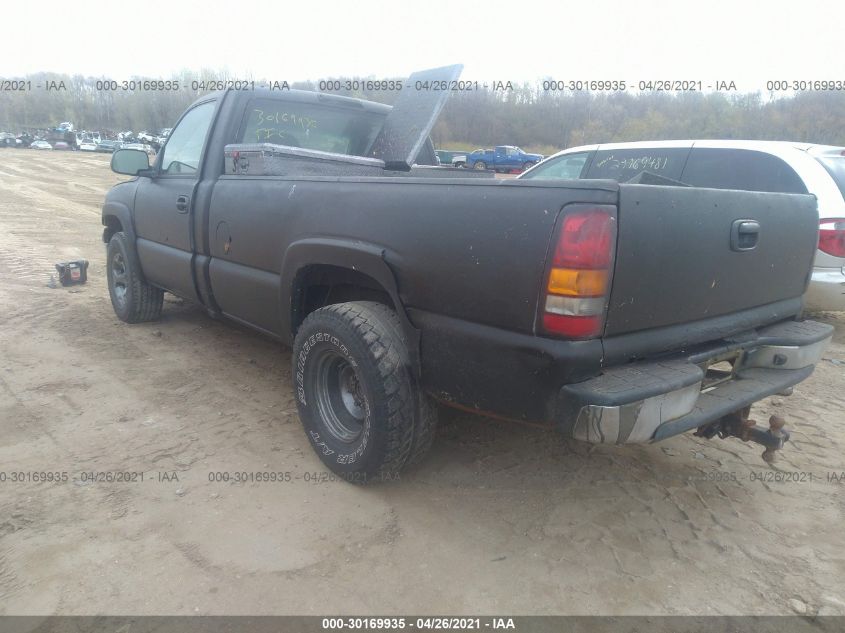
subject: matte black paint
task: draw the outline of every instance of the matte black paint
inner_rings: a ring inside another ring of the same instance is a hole
[[[401,317],[424,388],[445,401],[514,418],[545,422],[557,417],[560,387],[599,375],[602,367],[708,343],[798,314],[812,252],[803,246],[815,239],[816,227],[809,228],[812,204],[807,199],[769,194],[756,194],[628,185],[602,180],[561,181],[423,177],[252,176],[224,175],[224,147],[235,142],[252,94],[232,91],[207,96],[219,104],[199,173],[190,189],[189,213],[181,215],[165,196],[153,214],[173,213],[160,227],[142,216],[153,202],[137,202],[152,180],[145,176],[112,188],[103,209],[104,224],[117,217],[135,242],[147,281],[203,303],[212,313],[221,313],[289,344],[304,315],[302,279],[312,265],[343,267],[365,276],[386,293]],[[536,335],[535,324],[554,226],[561,209],[569,203],[617,205],[620,221],[619,246],[606,338],[587,341],[565,341]],[[716,237],[728,213],[694,214],[741,201],[741,217],[761,220],[761,249],[749,267],[718,258],[714,268],[726,285],[703,303],[702,279],[711,277],[702,249],[743,257],[729,250],[730,221],[725,224],[723,245]],[[260,97],[319,102],[325,95],[264,92]],[[765,266],[775,266],[786,282],[778,292],[761,288],[773,278]],[[795,248],[767,223],[773,218],[787,222]],[[778,253],[764,241],[767,234],[777,238]],[[387,113],[386,105],[354,105]],[[334,103],[354,102],[332,97]]]
[[[605,333],[609,336],[719,316],[803,295],[816,248],[818,220],[815,197],[807,195],[778,194],[680,187],[659,187],[644,185],[623,185],[620,189],[620,203],[616,264]],[[761,225],[756,248],[738,252],[730,248],[732,225],[737,218],[755,220]]]

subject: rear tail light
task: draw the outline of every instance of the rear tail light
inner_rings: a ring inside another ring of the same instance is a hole
[[[543,330],[547,333],[568,338],[593,338],[599,335],[603,327],[612,272],[612,266],[616,240],[616,209],[612,206],[571,205],[564,209],[550,259],[550,266],[544,290],[541,324]]]
[[[835,218],[833,219],[824,219],[820,220],[818,249],[826,253],[838,257],[845,257],[845,219],[841,218]]]

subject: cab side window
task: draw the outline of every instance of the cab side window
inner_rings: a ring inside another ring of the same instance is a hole
[[[165,146],[161,167],[162,172],[171,175],[195,175],[199,167],[203,148],[209,127],[213,118],[215,106],[215,102],[211,101],[199,105],[186,113],[177,126],[171,133]]]
[[[781,159],[766,153],[752,150],[738,149],[694,148],[691,153],[681,179],[687,184],[698,187],[784,193],[807,193],[806,187],[801,179],[791,167]]]

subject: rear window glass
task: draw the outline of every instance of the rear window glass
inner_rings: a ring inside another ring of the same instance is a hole
[[[377,113],[306,103],[267,99],[256,99],[250,104],[241,127],[240,143],[271,143],[314,150],[361,156],[365,156],[381,128],[384,118]]]
[[[557,158],[551,159],[541,164],[531,171],[526,173],[522,178],[527,179],[576,179],[580,178],[591,152],[580,152],[561,156]]]
[[[588,178],[611,179],[621,182],[627,181],[644,171],[667,178],[679,180],[687,157],[689,153],[689,148],[636,148],[616,150],[599,150],[593,159],[586,176]]]
[[[792,168],[779,158],[766,153],[752,150],[736,149],[694,148],[690,155],[683,173],[682,180],[689,185],[709,188],[788,193],[808,193],[804,183]]]
[[[845,198],[845,156],[834,156],[830,157],[816,157],[817,159],[825,168],[832,177],[844,198]]]

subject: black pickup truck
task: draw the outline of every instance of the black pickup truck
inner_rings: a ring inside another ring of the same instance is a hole
[[[144,151],[118,150],[112,157],[113,170],[136,177],[109,190],[102,210],[110,297],[119,319],[134,323],[158,318],[164,291],[170,291],[293,347],[292,380],[304,429],[319,457],[335,472],[355,482],[393,475],[425,454],[435,434],[437,402],[510,419],[552,424],[568,435],[588,442],[648,443],[690,430],[707,437],[732,435],[763,444],[770,459],[789,437],[782,420],[773,419],[768,429],[748,421],[749,405],[808,378],[832,334],[832,327],[800,318],[817,239],[817,206],[814,197],[603,181],[498,180],[486,174],[437,166],[428,134],[442,104],[442,96],[406,90],[393,107],[318,93],[258,90],[217,92],[201,98],[183,114],[151,167]],[[421,76],[457,76],[453,67],[426,72]]]

